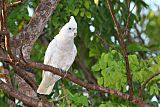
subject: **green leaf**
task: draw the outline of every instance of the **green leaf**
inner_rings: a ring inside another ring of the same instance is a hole
[[[113,103],[110,101],[108,102],[104,103],[106,104],[102,104],[98,107],[118,107],[118,105]]]
[[[151,102],[151,107],[159,107],[158,103],[156,101],[152,101],[154,102]]]
[[[88,98],[85,96],[82,96],[78,97],[76,102],[82,105],[87,106],[88,106]]]
[[[110,74],[105,73],[104,80],[104,87],[108,87],[111,83],[112,80],[111,79],[109,75]]]
[[[4,98],[6,97],[0,97],[0,107],[9,107],[9,105],[8,101],[7,100],[6,102]]]
[[[77,107],[77,105],[73,104],[71,104],[71,107]]]
[[[98,52],[98,50],[96,49],[91,49],[89,52],[89,57],[92,57],[97,56]]]
[[[88,17],[86,18],[91,18],[91,13],[89,12],[85,12],[85,15]]]
[[[85,1],[84,5],[86,9],[89,9],[90,5],[90,2],[89,1]]]
[[[106,104],[102,104],[98,107],[107,107],[107,105]]]
[[[79,12],[79,10],[80,9],[76,8],[73,13],[74,13],[74,16],[77,16]]]
[[[101,85],[99,86],[103,85],[103,77],[99,77],[101,78],[98,78],[98,85]]]
[[[152,70],[155,71],[159,71],[160,69],[160,64],[155,64],[151,66]]]
[[[60,107],[65,107],[66,105],[64,102],[60,104]]]
[[[130,55],[128,56],[130,65],[133,71],[137,70],[139,67],[139,63],[138,59],[136,55]]]
[[[106,68],[107,64],[108,55],[104,53],[103,52],[99,61],[99,66],[102,70]]]
[[[159,90],[156,84],[154,83],[155,84],[151,85],[150,90],[150,95],[154,95],[154,94],[158,95],[159,94]]]
[[[80,14],[81,17],[85,16],[84,15],[84,11],[81,11]]]
[[[136,52],[149,51],[149,49],[137,43],[134,43],[130,45],[127,47],[127,52]]]
[[[141,0],[142,5],[146,8],[150,7],[149,6],[146,2],[142,1]]]
[[[77,94],[72,94],[67,88],[66,90],[68,94],[68,98],[72,103],[73,105],[71,106],[79,106],[83,105],[84,106],[88,106],[88,98],[86,96],[80,95],[76,93]]]
[[[100,69],[100,67],[98,63],[94,65],[91,67],[92,72],[93,71],[99,71]]]

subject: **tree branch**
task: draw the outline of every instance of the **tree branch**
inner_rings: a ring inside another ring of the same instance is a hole
[[[142,39],[141,34],[141,33],[138,29],[135,23],[134,27],[136,31],[138,37],[142,44],[143,44],[146,42]]]
[[[7,11],[8,7],[7,9],[7,4],[4,0],[2,3],[3,5],[1,6],[3,6],[2,10],[3,8],[2,13],[2,23],[3,21],[2,31],[5,31],[5,36],[4,34],[5,38],[5,50],[8,57],[10,61],[10,62],[14,62],[13,61],[15,58],[12,53],[11,49],[9,48],[11,48],[10,45],[10,36],[8,30],[7,32],[6,23]],[[19,81],[19,90],[21,90],[22,94],[24,92],[29,95],[33,97],[34,95],[36,98],[36,93],[32,91],[32,87],[31,89],[27,83],[25,86],[25,81],[23,80],[18,76],[16,77],[17,81]],[[23,85],[23,89],[22,87]],[[26,89],[28,90],[25,90]]]
[[[81,86],[87,88],[85,89],[93,90],[105,93],[110,93],[108,94],[114,95],[118,97],[120,97],[125,100],[127,100],[133,103],[134,104],[141,105],[145,106],[143,105],[147,105],[145,107],[149,105],[147,104],[146,104],[141,100],[134,98],[132,99],[134,100],[130,100],[129,97],[129,95],[113,89],[107,88],[105,88],[101,86],[99,86],[95,84],[90,84],[79,79],[70,73],[67,73],[67,74],[64,72],[59,71],[59,69],[53,67],[48,65],[45,65],[43,64],[30,61],[29,60],[26,64],[23,60],[19,60],[21,64],[32,68],[35,68],[43,70],[52,72],[53,73],[62,77],[64,77],[77,84]],[[0,60],[2,60],[6,61],[10,63],[9,61],[11,60],[8,59],[4,59],[1,57],[0,56]]]
[[[9,73],[11,73],[7,70],[9,69],[4,69],[4,72],[7,76],[5,78],[8,85],[13,88],[13,87]],[[15,98],[9,95],[9,101],[10,107],[16,107],[15,100]]]
[[[135,3],[131,11],[130,10],[130,0],[128,2],[128,14],[125,28],[123,32],[123,36],[127,35],[129,24],[131,13],[135,7],[136,6]]]
[[[15,70],[16,75],[17,74],[27,82],[36,92],[37,88],[36,81],[24,70],[19,68],[19,67],[12,64],[11,65]]]
[[[13,97],[15,97],[15,98],[20,100],[24,103],[30,106],[35,107],[53,107],[47,103],[45,103],[41,101],[27,96],[17,91],[6,84],[0,80],[0,89],[1,89],[6,93]]]
[[[6,31],[0,31],[0,35],[5,35],[9,33]]]
[[[15,66],[13,62],[10,62],[12,61],[8,59],[3,57],[0,57],[0,60],[3,61],[7,62],[8,63],[15,69],[15,73],[19,76],[26,81],[27,85],[28,83],[32,89],[36,92],[38,87],[37,88],[36,82],[33,77],[30,76],[27,72],[16,65]],[[45,96],[41,95],[38,94],[38,97],[44,101],[44,102],[49,103],[47,100],[47,98]],[[19,63],[18,62],[18,60],[14,59],[16,60],[15,64]]]
[[[41,0],[41,2],[36,9],[34,14],[26,28],[20,33],[17,35],[17,39],[22,39],[19,41],[23,41],[23,46],[22,45],[22,43],[20,44],[19,45],[20,48],[22,46],[22,51],[25,59],[30,59],[30,53],[33,45],[37,39],[40,35],[44,28],[44,27],[46,24],[48,20],[52,13],[55,9],[60,0]]]
[[[48,65],[40,64],[42,63],[37,63],[30,61],[29,61],[27,65],[28,66],[30,67],[39,69],[49,71],[62,77],[64,77],[75,83],[80,85],[80,86],[84,87],[88,89],[99,91],[106,92],[104,93],[109,93],[114,95],[122,97],[124,99],[128,99],[128,95],[126,94],[124,94],[118,91],[107,88],[101,87],[97,85],[91,84],[89,84],[78,79],[70,73],[66,74],[64,72],[60,72],[59,69],[53,67]]]
[[[26,71],[22,69],[17,66],[16,66],[13,64],[10,65],[15,69],[15,73],[17,74],[27,82],[25,83],[27,83],[32,87],[35,92],[37,91],[38,85],[37,87],[36,82],[33,77],[30,76]],[[47,103],[50,103],[48,102],[46,97],[42,95],[38,95],[40,98],[41,99]]]
[[[107,4],[110,12],[113,20],[116,27],[117,33],[117,35],[119,39],[121,47],[122,47],[123,55],[125,59],[126,67],[127,74],[127,78],[129,86],[129,96],[130,94],[129,99],[132,100],[133,98],[133,91],[132,80],[132,76],[130,68],[129,63],[128,57],[125,44],[123,40],[123,38],[121,32],[120,27],[117,21],[112,9],[110,0],[107,0]]]
[[[32,47],[34,43],[40,35],[43,30],[43,29],[52,13],[55,9],[57,5],[60,0],[41,0],[41,1],[37,7],[34,14],[26,28],[15,37],[13,41],[15,42],[18,41],[15,46],[12,46],[12,48],[14,56],[18,56],[24,59],[30,59],[30,54]],[[16,70],[17,74],[21,76],[17,76],[17,80],[19,85],[19,91],[26,94],[27,95],[31,97],[37,97],[37,95],[34,90],[36,90],[36,86],[33,81],[30,80],[29,82],[27,79],[27,75],[24,76],[25,73],[20,72],[23,70],[20,71]],[[34,74],[29,73],[27,73],[32,75],[33,78],[34,76]],[[22,68],[21,64],[20,66],[20,70]],[[19,3],[21,2],[17,2],[16,5]],[[21,48],[22,49],[22,53],[21,55]],[[26,67],[24,66],[23,68],[25,69]],[[23,56],[21,56],[22,54],[23,54]],[[22,80],[25,79],[25,81]],[[25,71],[24,69],[23,71]],[[20,78],[21,77],[23,78]]]
[[[144,89],[148,82],[152,80],[152,79],[160,74],[160,71],[156,73],[149,77],[142,85],[140,90],[139,91],[139,98],[142,98],[143,93]]]
[[[48,65],[45,65],[43,64],[30,61],[29,61],[26,66],[29,66],[30,67],[39,69],[52,72],[53,73],[62,77],[64,77],[77,84],[81,86],[87,88],[85,89],[93,90],[105,93],[110,93],[108,94],[114,95],[118,97],[120,97],[125,100],[127,100],[133,103],[133,104],[142,105],[144,106],[142,107],[149,107],[149,105],[144,103],[143,101],[138,99],[134,98],[131,100],[129,99],[129,95],[121,92],[120,91],[108,88],[106,88],[99,86],[95,84],[90,84],[86,82],[84,82],[76,77],[70,73],[67,73],[67,74],[63,72],[59,71],[59,69],[53,67]]]

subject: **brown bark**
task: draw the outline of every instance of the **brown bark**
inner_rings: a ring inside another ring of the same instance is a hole
[[[11,9],[9,7],[18,5],[18,4],[22,2],[20,1],[10,4],[5,3],[5,1],[1,0],[3,1],[0,1],[1,8],[0,9],[4,11],[0,11],[1,12],[0,21],[0,38],[3,34],[5,37],[5,49],[6,53],[5,53],[1,51],[3,56],[5,55],[9,57],[10,57],[11,65],[13,65],[14,60],[16,57],[20,57],[25,59],[29,59],[31,50],[34,43],[40,35],[50,16],[55,9],[57,5],[60,0],[41,0],[41,1],[37,7],[34,14],[26,28],[15,37],[17,38],[10,38],[6,27],[6,23],[7,9]],[[15,70],[18,70],[15,72],[19,75],[16,76],[17,83],[18,81],[18,88],[20,92],[28,96],[33,98],[38,99],[36,91],[37,87],[34,80],[35,78],[33,73],[29,73],[24,71],[26,70],[21,70],[21,68],[23,69],[27,68],[24,66],[18,65],[19,67]],[[16,68],[17,64],[15,64],[14,67]],[[12,47],[10,47],[10,44],[12,44]],[[44,99],[42,96],[41,99]],[[0,39],[1,41],[1,37]],[[10,48],[12,49],[9,49]],[[9,55],[6,55],[7,54]],[[24,75],[25,74],[27,75]]]
[[[53,107],[47,103],[45,103],[36,99],[32,98],[21,93],[17,91],[3,82],[0,80],[0,89],[4,90],[3,91],[11,96],[16,98],[20,100],[25,104],[33,107]]]
[[[15,49],[15,55],[25,59],[30,59],[30,53],[33,45],[40,35],[44,28],[50,16],[55,9],[57,5],[60,0],[41,0],[40,4],[37,7],[34,14],[26,28],[15,37],[17,38],[13,41],[19,41],[16,47],[13,48],[14,51]],[[25,83],[22,79],[17,76],[18,83],[20,88],[20,91],[26,94],[27,95],[37,97],[35,91],[30,88],[30,86]],[[30,73],[27,74],[34,78],[34,74]],[[26,68],[25,65],[24,67]]]
[[[118,38],[121,46],[122,47],[123,55],[125,59],[126,66],[127,78],[129,86],[129,93],[130,97],[129,95],[130,98],[128,99],[132,100],[133,98],[133,91],[132,80],[132,76],[130,67],[129,63],[128,56],[126,48],[122,34],[120,26],[114,14],[112,9],[111,2],[110,0],[107,0],[107,4],[113,20],[116,27],[117,33]],[[128,26],[128,24],[127,24],[125,29],[129,29],[127,28]],[[129,21],[129,18],[128,19]]]
[[[13,88],[13,87],[9,73],[10,75],[10,72],[6,69],[4,69],[4,72],[7,76],[5,78],[6,81],[9,86]],[[9,95],[8,94],[9,98],[9,103],[10,107],[16,107],[15,100],[15,98]]]
[[[60,0],[41,0],[41,2],[36,9],[35,12],[26,28],[16,36],[16,39],[19,39],[17,40],[22,42],[19,44],[18,45],[19,49],[21,46],[22,48],[23,57],[26,59],[30,59],[30,53],[33,45],[40,35],[44,28],[44,27],[46,24],[53,11],[54,11],[57,5]],[[21,49],[17,50],[20,51],[20,50]]]

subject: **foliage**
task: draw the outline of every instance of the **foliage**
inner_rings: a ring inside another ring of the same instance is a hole
[[[50,18],[44,30],[44,34],[43,35],[48,42],[52,40],[59,30],[68,20],[71,15],[75,16],[78,24],[78,36],[75,40],[75,43],[78,49],[78,54],[77,58],[82,62],[86,63],[86,66],[90,68],[91,72],[97,80],[98,85],[118,90],[125,93],[128,93],[128,89],[127,78],[126,73],[125,62],[116,32],[115,26],[112,19],[106,4],[106,0],[98,0],[97,4],[90,0],[62,0],[56,9],[56,10]],[[141,84],[143,84],[145,80],[155,73],[160,71],[160,51],[159,36],[160,32],[159,28],[160,24],[160,15],[155,15],[154,11],[150,11],[146,16],[141,16],[142,9],[148,9],[149,7],[144,0],[131,0],[132,3],[136,5],[137,10],[134,14],[132,11],[129,23],[129,28],[130,34],[128,38],[126,35],[124,38],[127,49],[129,60],[130,67],[133,75],[133,79],[134,95],[137,96]],[[48,96],[48,100],[61,107],[66,107],[69,103],[73,107],[86,107],[90,105],[97,107],[133,107],[137,106],[114,96],[107,94],[104,96],[97,92],[90,91],[74,84],[67,80],[63,80],[58,82],[54,88],[52,95]],[[8,12],[7,22],[7,26],[10,32],[15,36],[24,28],[25,28],[30,19],[28,15],[28,6],[35,9],[38,4],[39,0],[29,0],[24,3],[17,6],[13,9]],[[127,0],[112,0],[112,5],[114,9],[114,12],[119,23],[122,31],[125,27],[125,23],[127,22],[128,13],[128,9]],[[154,105],[156,107],[157,105],[150,101],[154,95],[158,96],[160,87],[160,76],[157,76],[148,83],[146,88],[144,92],[143,99],[147,102]],[[47,46],[43,43],[40,37],[32,49],[31,59],[38,62],[42,63],[45,51]],[[146,29],[142,29],[141,34],[144,33],[149,40],[149,44],[141,43],[139,42],[141,38],[139,37],[138,33],[132,32],[136,30],[135,29],[134,25],[138,25],[143,28],[142,24],[146,21],[147,19]],[[87,82],[87,78],[85,78],[83,71],[75,62],[73,66],[70,71],[78,77]],[[2,91],[0,94],[0,106],[2,104],[8,106],[8,105],[1,102],[8,102]],[[39,83],[41,79],[41,72],[38,70],[33,70],[36,75],[36,79]],[[90,29],[91,26],[95,27],[95,31],[91,32]],[[130,37],[133,42],[130,42],[129,38]],[[65,96],[62,100],[59,98]],[[13,2],[12,0],[8,2]],[[64,84],[64,87],[61,85]]]

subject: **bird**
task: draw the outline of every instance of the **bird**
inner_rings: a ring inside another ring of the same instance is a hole
[[[65,72],[67,72],[73,63],[77,54],[77,49],[74,43],[74,38],[76,37],[77,33],[77,23],[74,17],[72,16],[71,16],[69,21],[63,26],[59,32],[49,44],[45,53],[44,60],[44,64],[49,65],[53,67],[57,68]],[[37,90],[37,93],[47,95],[51,94],[52,91],[55,84],[61,77],[48,71],[43,70],[42,76],[42,80]]]

